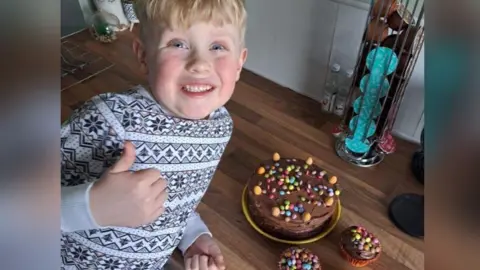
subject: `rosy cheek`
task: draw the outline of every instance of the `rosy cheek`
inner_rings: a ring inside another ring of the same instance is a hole
[[[177,53],[164,53],[166,54],[162,54],[159,56],[158,63],[160,65],[171,65],[175,63],[180,61],[181,57],[181,55]]]
[[[175,71],[177,69],[182,66],[181,64],[183,57],[182,55],[172,53],[168,53],[168,54],[159,55],[157,59],[156,66],[157,74],[161,76],[171,76]]]
[[[221,73],[225,74],[234,72],[236,68],[236,64],[235,60],[231,57],[220,57],[215,60],[215,65],[217,70]]]

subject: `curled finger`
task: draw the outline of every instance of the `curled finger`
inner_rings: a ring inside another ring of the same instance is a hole
[[[153,185],[160,177],[161,179],[161,172],[157,170],[152,168],[150,169],[146,169],[138,171],[137,170],[134,174],[142,180],[143,180],[149,185]]]
[[[165,188],[166,190],[167,185],[167,181],[160,177],[150,184],[152,185],[152,188],[154,188],[160,191],[164,190]]]
[[[186,258],[184,262],[185,266],[185,269],[188,270],[192,270],[192,258]]]
[[[199,255],[194,255],[192,258],[192,270],[199,270]]]
[[[216,264],[214,258],[211,256],[210,255],[208,262],[208,270],[219,270],[219,269]]]
[[[199,261],[200,270],[209,270],[208,264],[209,258],[209,256],[203,255],[201,255]]]
[[[152,222],[159,218],[165,211],[165,207],[161,206],[157,207],[156,207],[152,213],[150,217],[151,221]]]
[[[218,255],[214,257],[213,257],[215,264],[217,268],[217,269],[221,270],[225,270],[226,268],[224,259],[223,255]]]
[[[155,202],[158,206],[163,206],[165,201],[167,200],[168,194],[166,190],[164,190],[160,192],[156,195]]]

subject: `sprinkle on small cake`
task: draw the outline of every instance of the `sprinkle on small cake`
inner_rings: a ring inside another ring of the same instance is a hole
[[[309,250],[304,248],[296,247],[291,247],[282,252],[279,263],[279,270],[320,270],[321,268],[318,256],[314,254]]]

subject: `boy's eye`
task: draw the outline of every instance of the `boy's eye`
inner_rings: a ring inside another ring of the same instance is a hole
[[[170,47],[174,47],[184,49],[188,49],[188,47],[185,42],[177,40],[172,40],[174,41],[170,41],[167,45]]]
[[[214,44],[211,46],[211,50],[218,51],[225,50],[225,47],[222,45],[218,44]]]

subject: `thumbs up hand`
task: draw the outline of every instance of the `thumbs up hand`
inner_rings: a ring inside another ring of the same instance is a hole
[[[164,211],[164,203],[167,197],[166,185],[166,181],[162,179],[159,171],[155,169],[149,169],[133,172],[128,171],[135,161],[135,146],[130,142],[125,142],[123,154],[119,160],[110,168],[106,171],[98,181],[94,183],[90,191],[90,209],[94,219],[99,226],[135,227],[147,224],[157,219]]]

